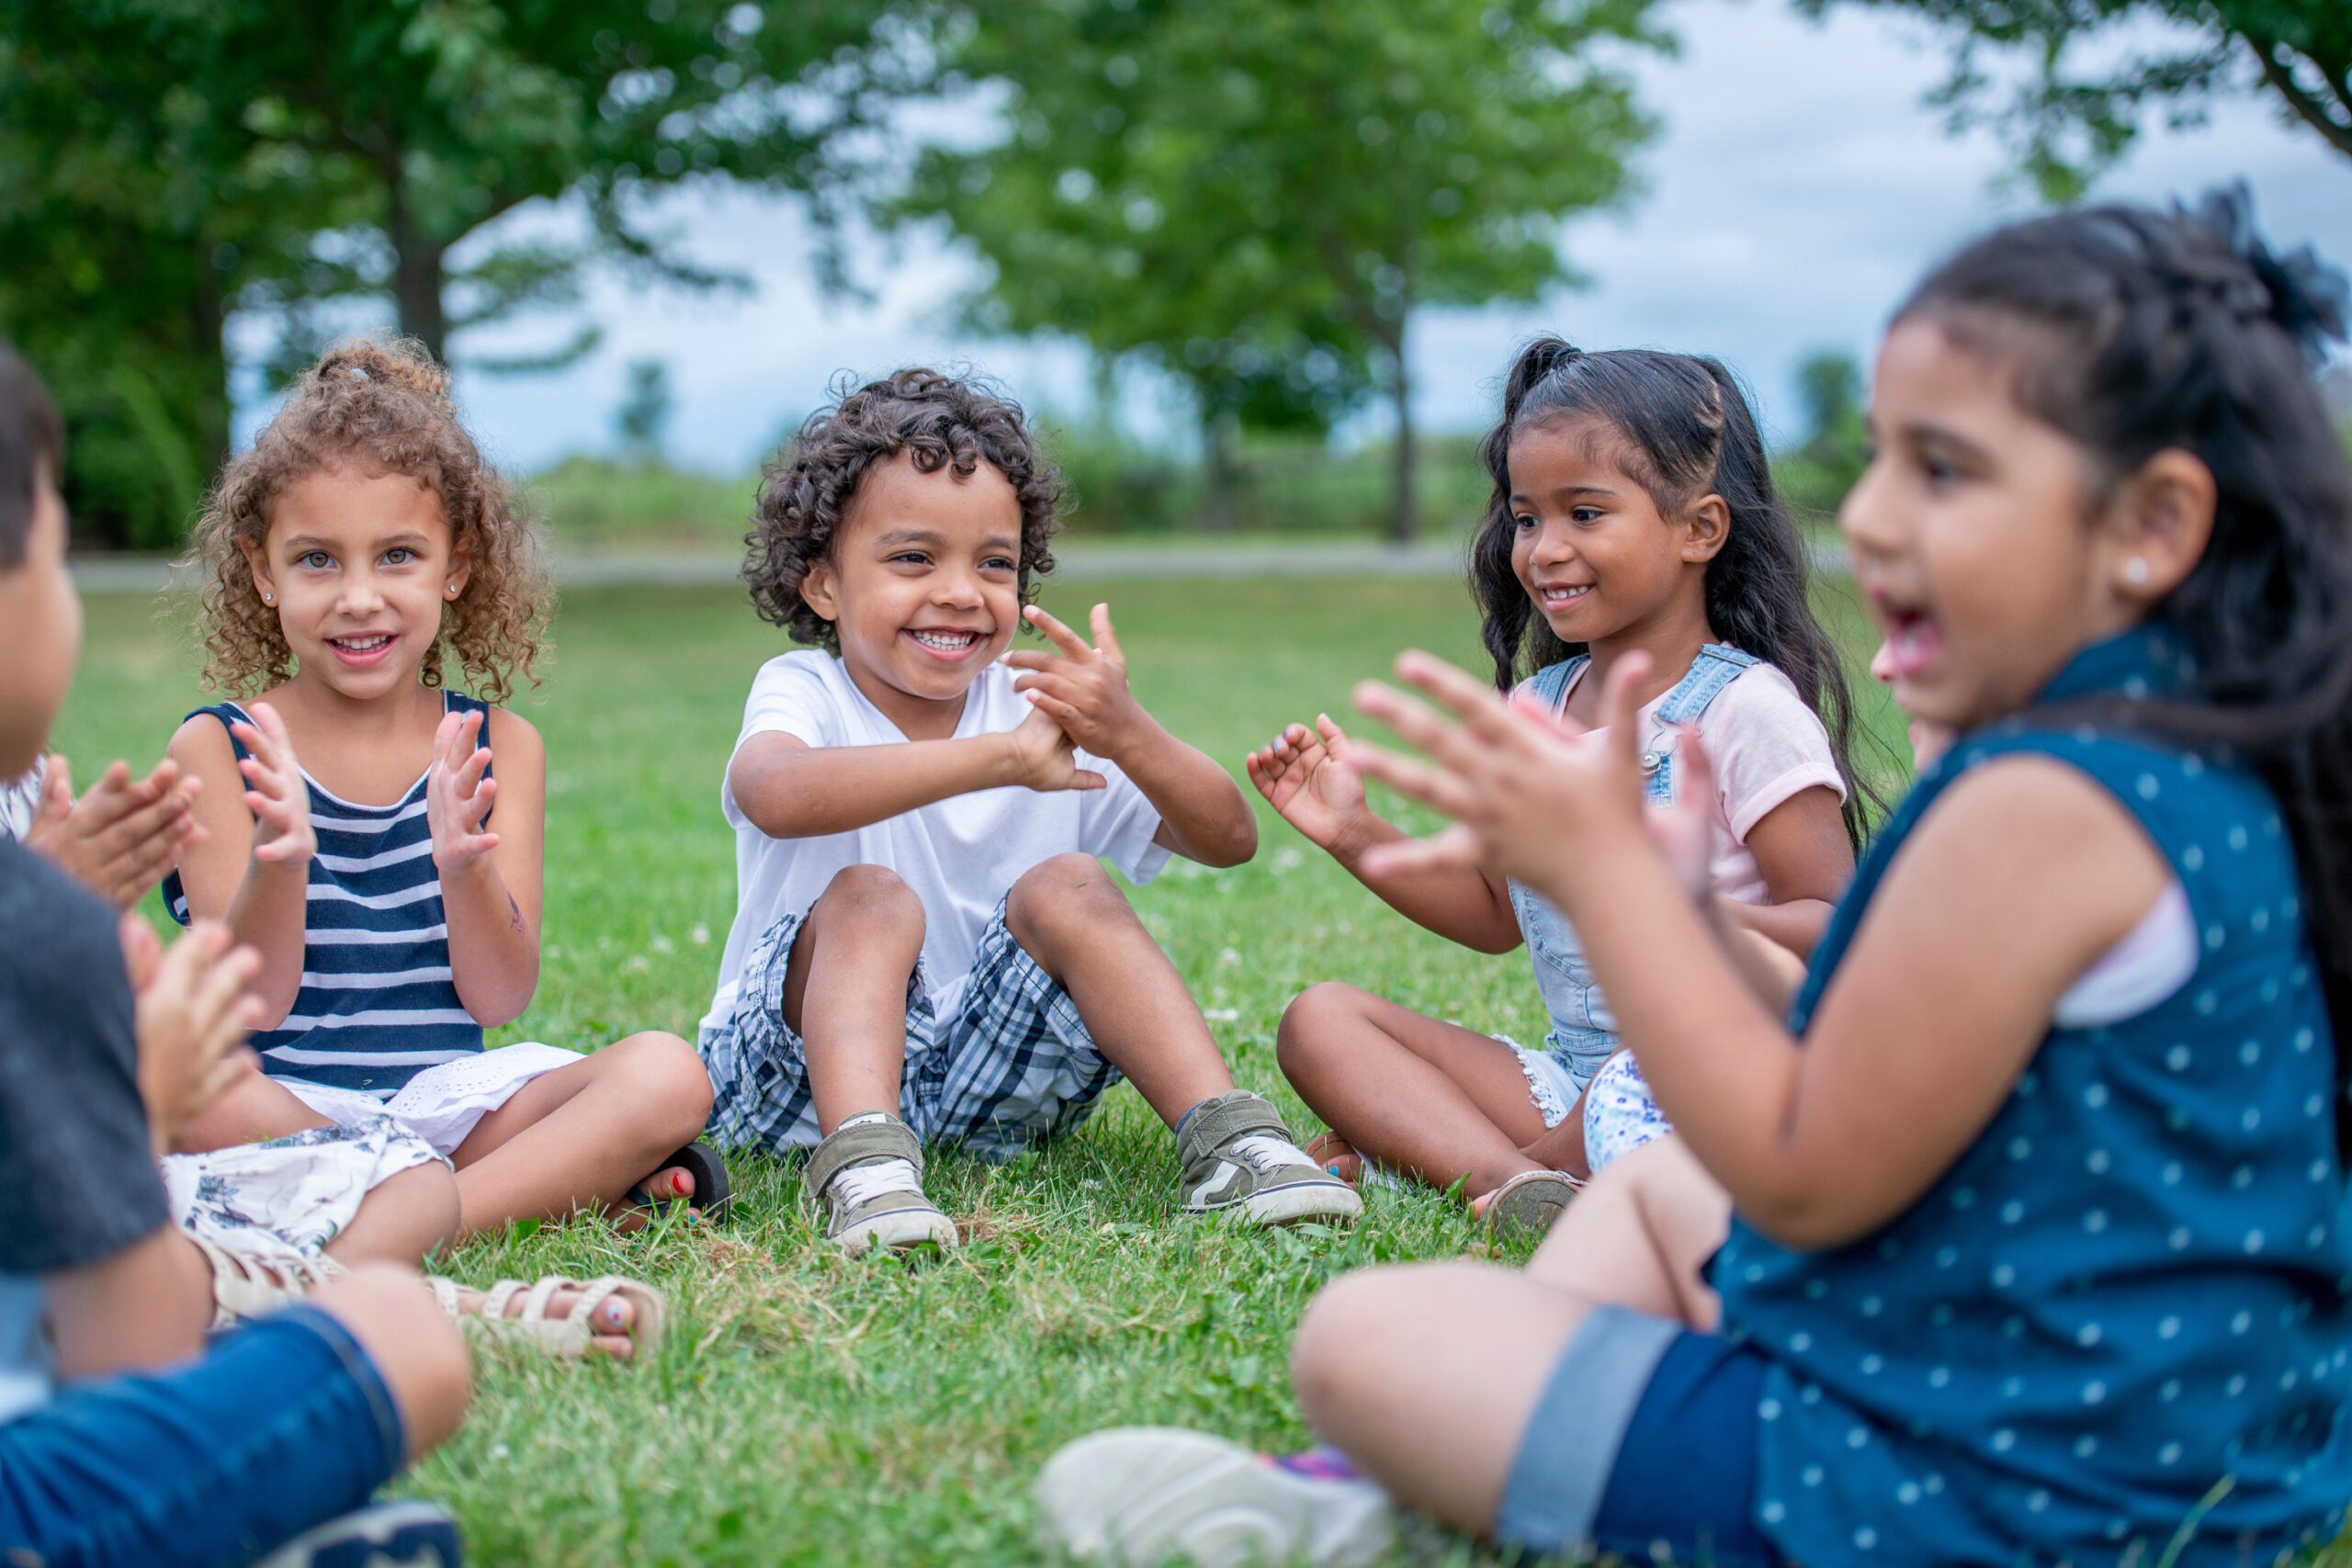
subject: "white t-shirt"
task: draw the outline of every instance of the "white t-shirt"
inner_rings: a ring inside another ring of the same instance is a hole
[[[1711,874],[1713,892],[1737,901],[1761,905],[1771,901],[1768,886],[1746,839],[1762,818],[1808,787],[1826,787],[1843,802],[1846,792],[1825,727],[1783,671],[1770,663],[1758,663],[1729,682],[1703,711],[1696,728],[1713,770],[1716,801]],[[1668,739],[1657,736],[1657,710],[1666,698],[1663,694],[1640,711],[1645,748],[1672,749]],[[1588,663],[1566,689],[1571,694],[1591,667]],[[1682,764],[1679,754],[1674,762],[1679,784]]]
[[[1076,852],[1104,858],[1135,884],[1146,883],[1166,864],[1170,852],[1152,842],[1162,818],[1142,792],[1115,764],[1080,750],[1076,765],[1104,776],[1101,790],[1039,792],[1014,785],[956,795],[847,832],[790,840],[772,839],[746,818],[728,785],[722,785],[721,807],[737,834],[739,901],[706,1029],[730,1019],[745,955],[761,936],[783,916],[805,912],[840,871],[854,864],[876,864],[895,872],[921,897],[926,920],[922,960],[935,1014],[945,1020],[959,1001],[981,937],[1000,901],[1023,874],[1055,854]],[[805,649],[769,660],[754,678],[737,749],[758,733],[784,732],[813,748],[906,743],[905,735],[860,692],[837,657]],[[1032,713],[1008,666],[992,663],[972,682],[955,739],[1012,731]]]

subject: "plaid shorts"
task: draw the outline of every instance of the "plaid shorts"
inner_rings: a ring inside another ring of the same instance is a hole
[[[1001,900],[978,946],[975,962],[956,1012],[943,1021],[934,1019],[920,960],[908,986],[900,1116],[924,1143],[956,1145],[981,1158],[1007,1159],[1033,1143],[1076,1129],[1121,1075],[1099,1053],[1069,997],[1012,937]],[[724,1146],[775,1151],[812,1148],[820,1141],[807,1070],[804,1042],[783,1020],[783,999],[789,958],[806,911],[783,917],[756,942],[746,957],[734,1010],[727,1023],[704,1029],[697,1044],[716,1089],[709,1130]]]

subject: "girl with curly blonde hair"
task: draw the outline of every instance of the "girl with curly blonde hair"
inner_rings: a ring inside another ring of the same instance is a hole
[[[388,1116],[455,1165],[457,1212],[420,1226],[424,1248],[525,1218],[561,1219],[585,1208],[631,1223],[668,1201],[715,1207],[725,1199],[725,1168],[696,1138],[711,1102],[710,1083],[693,1048],[671,1033],[642,1032],[587,1055],[535,1043],[484,1050],[483,1032],[523,1013],[538,980],[546,763],[541,738],[523,717],[493,705],[535,674],[547,598],[533,531],[513,492],[459,422],[444,374],[416,344],[359,341],[328,351],[248,450],[229,461],[196,529],[209,683],[243,696],[188,715],[169,754],[203,783],[196,811],[208,836],[185,852],[165,893],[179,918],[220,918],[258,952],[265,1028],[253,1038],[264,1068],[187,1131],[187,1148],[209,1149]],[[593,1324],[602,1348],[625,1354],[659,1312],[634,1285],[598,1304]],[[571,1304],[560,1296],[525,1312],[563,1317]]]

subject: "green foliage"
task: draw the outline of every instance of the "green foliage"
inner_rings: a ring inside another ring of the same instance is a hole
[[[1405,322],[1418,306],[1532,299],[1572,277],[1558,247],[1562,217],[1618,199],[1630,185],[1623,158],[1650,133],[1623,72],[1595,58],[1602,39],[1666,47],[1643,0],[982,0],[933,16],[943,83],[986,82],[1006,91],[1008,138],[979,152],[933,148],[921,158],[900,214],[944,216],[991,266],[990,281],[967,305],[973,323],[989,332],[1066,333],[1110,361],[1146,361],[1190,387],[1211,445],[1210,478],[1219,479],[1235,426],[1318,431],[1378,388],[1406,407]]]
[[[741,546],[753,491],[752,478],[727,480],[672,468],[659,461],[620,463],[575,455],[530,480],[529,489],[560,548],[592,548],[681,545],[735,549]]]
[[[616,429],[627,452],[639,464],[658,457],[669,423],[674,412],[674,398],[671,389],[667,366],[659,359],[640,359],[628,366],[628,389],[615,416]]]
[[[684,179],[720,178],[812,194],[828,217],[849,199],[851,164],[831,156],[840,137],[867,124],[889,85],[887,71],[850,71],[835,56],[866,43],[876,7],[845,0],[726,4],[721,0],[397,0],[364,6],[282,0],[0,1],[0,240],[11,260],[0,288],[0,326],[51,383],[69,421],[68,498],[84,533],[117,546],[174,543],[227,441],[229,408],[221,336],[224,310],[266,313],[282,326],[274,375],[307,361],[347,299],[392,298],[402,327],[441,355],[452,333],[576,301],[582,264],[601,254],[644,276],[706,288],[731,281],[694,268],[631,219],[643,197]],[[451,248],[522,202],[579,193],[594,221],[585,244],[519,236],[452,267]],[[488,368],[540,368],[568,363],[595,344],[594,327]]]
[[[1773,465],[1776,483],[1803,521],[1818,525],[1830,520],[1867,464],[1868,442],[1862,416],[1862,374],[1857,361],[1844,351],[1826,350],[1810,355],[1799,367],[1796,378],[1806,422],[1805,435],[1797,448],[1779,455]]]
[[[2341,0],[1845,0],[1849,3],[1919,16],[1952,36],[1957,48],[1952,71],[1930,101],[1951,111],[1955,128],[1993,120],[2016,147],[2022,170],[2049,201],[2073,201],[2121,157],[2152,111],[2173,126],[2201,124],[2213,96],[2249,91],[2266,92],[2283,112],[2316,133],[2338,152],[2352,159],[2352,6]],[[1816,17],[1839,0],[1796,0],[1800,9]],[[1997,75],[2011,85],[2006,102],[1999,101]]]

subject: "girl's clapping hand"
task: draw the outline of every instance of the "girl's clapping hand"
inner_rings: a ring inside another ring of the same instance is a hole
[[[250,708],[253,722],[232,725],[232,732],[250,754],[237,763],[247,786],[243,800],[255,818],[253,855],[256,860],[271,863],[302,864],[315,852],[316,842],[311,819],[308,787],[281,715],[267,702],[254,702]]]
[[[478,743],[484,716],[479,712],[445,714],[435,738],[435,754],[426,788],[428,819],[435,867],[444,872],[462,869],[496,847],[499,835],[481,830],[493,805],[497,780],[488,775],[492,752]]]
[[[1250,754],[1245,762],[1251,783],[1281,816],[1318,848],[1329,851],[1369,816],[1362,773],[1342,753],[1348,742],[1346,735],[1328,715],[1317,715],[1315,730],[1292,723],[1268,746]]]
[[[1364,773],[1454,819],[1456,825],[1430,840],[1387,843],[1366,852],[1365,868],[1382,875],[1471,867],[1518,878],[1546,891],[1573,885],[1594,843],[1641,831],[1645,819],[1636,692],[1650,669],[1647,656],[1630,653],[1611,671],[1600,699],[1603,735],[1579,734],[1552,717],[1512,704],[1472,675],[1417,649],[1398,657],[1398,677],[1450,710],[1456,723],[1385,684],[1366,681],[1356,689],[1357,705],[1433,760],[1425,762],[1360,741],[1345,742],[1346,754]],[[1690,833],[1679,805],[1658,825],[1674,842],[1677,874],[1686,886],[1704,887],[1704,858],[1690,875],[1689,840],[1703,853],[1705,838]],[[1704,802],[1706,791],[1685,788],[1694,806]]]

